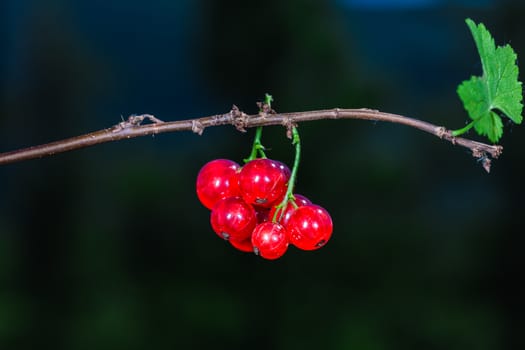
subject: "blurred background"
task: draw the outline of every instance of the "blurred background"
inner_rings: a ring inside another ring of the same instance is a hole
[[[249,154],[253,131],[243,134],[230,127],[209,128],[201,137],[189,132],[159,135],[111,143],[50,157],[0,167],[0,349],[241,349],[524,349],[523,253],[525,243],[522,230],[525,128],[508,124],[501,142],[505,149],[489,176],[466,150],[405,126],[351,120],[308,122],[300,125],[304,151],[296,190],[329,210],[334,221],[334,234],[328,245],[316,252],[304,252],[291,248],[283,258],[273,262],[236,251],[211,231],[208,211],[197,200],[193,186],[200,166],[217,157],[240,161]],[[525,6],[522,1],[414,0],[196,1],[2,0],[0,8],[0,152],[47,142],[112,126],[131,114],[151,113],[163,120],[177,120],[228,112],[233,104],[252,114],[267,91],[275,97],[274,109],[285,112],[330,108],[372,108],[419,118],[454,129],[465,125],[467,118],[455,91],[459,82],[481,73],[481,64],[464,18],[484,22],[499,44],[510,43],[520,57],[525,57]],[[268,127],[262,136],[270,157],[291,164],[293,151],[282,127]]]

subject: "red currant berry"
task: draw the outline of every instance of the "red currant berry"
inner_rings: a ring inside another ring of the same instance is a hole
[[[273,220],[276,214],[276,220],[284,226],[286,225],[292,213],[295,211],[296,207],[289,201],[285,208],[280,208],[278,209],[275,207],[272,208],[268,216],[269,220]],[[309,204],[312,204],[312,202],[304,196],[298,194],[294,194],[295,201],[294,199],[295,204],[299,207]]]
[[[291,175],[291,172],[287,165],[282,162],[281,162],[277,160],[273,160],[278,166],[284,173],[287,179],[289,179]]]
[[[266,259],[273,260],[279,258],[284,255],[288,247],[288,241],[286,229],[281,224],[270,222],[265,222],[256,226],[252,234],[251,242],[252,242],[254,252],[262,257]]]
[[[325,245],[332,235],[333,225],[332,220],[328,212],[323,208],[317,205],[311,204],[307,204],[307,205],[297,208],[290,217],[286,225],[286,229],[288,230],[290,243],[299,248],[305,250],[315,250]]]
[[[248,237],[247,239],[241,240],[230,239],[229,241],[232,246],[237,249],[243,252],[253,253],[253,246],[251,241],[251,237]]]
[[[243,201],[241,197],[228,197],[217,202],[212,210],[210,219],[212,228],[220,237],[227,240],[232,239],[239,241],[249,238],[256,224],[256,216],[255,211],[252,206]]]
[[[200,170],[197,177],[196,186],[197,196],[202,204],[209,209],[212,209],[215,203],[224,198],[228,197],[239,196],[240,194],[238,187],[238,183],[237,174],[240,169],[240,165],[228,159],[216,159],[205,164]]]
[[[242,197],[248,203],[263,207],[269,208],[275,203],[283,199],[285,195],[290,174],[289,170],[283,163],[268,159],[256,159],[247,163],[242,169],[239,174],[239,186]]]

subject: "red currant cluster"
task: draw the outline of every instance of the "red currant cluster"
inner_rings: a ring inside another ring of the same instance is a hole
[[[333,224],[330,216],[326,210],[299,194],[291,195],[287,193],[291,172],[286,165],[278,161],[265,158],[258,158],[250,161],[242,167],[234,161],[223,159],[216,159],[204,165],[197,176],[196,189],[198,197],[202,204],[211,210],[211,226],[218,236],[228,241],[233,247],[245,252],[254,252],[264,258],[272,260],[281,257],[286,251],[290,243],[298,248],[305,250],[315,250],[325,245],[332,235]]]

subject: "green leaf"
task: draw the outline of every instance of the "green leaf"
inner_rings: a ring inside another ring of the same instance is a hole
[[[517,56],[510,45],[496,47],[491,35],[481,22],[478,26],[470,19],[465,20],[474,38],[482,64],[483,72],[482,77],[474,76],[458,85],[457,92],[473,122],[472,124],[478,134],[488,137],[490,141],[497,142],[503,134],[503,124],[500,115],[504,115],[517,124],[522,123],[522,84],[518,79],[518,68],[516,64]],[[464,128],[452,133],[455,137],[465,132],[470,128]]]

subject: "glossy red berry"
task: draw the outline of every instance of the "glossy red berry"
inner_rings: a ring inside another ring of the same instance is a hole
[[[286,192],[288,182],[290,175],[290,171],[283,163],[269,159],[256,159],[247,163],[241,170],[238,177],[240,191],[243,198],[247,203],[263,207],[269,208],[278,202],[282,200]]]
[[[266,259],[273,260],[279,258],[284,255],[288,247],[288,236],[285,228],[281,224],[270,222],[265,222],[256,226],[252,234],[251,242],[252,242],[254,252],[262,257]]]
[[[295,211],[296,207],[289,201],[285,208],[280,208],[278,209],[275,207],[272,208],[269,214],[269,220],[273,220],[273,219],[277,212],[276,220],[284,226],[286,225],[292,213]],[[295,201],[294,199],[295,204],[299,207],[313,203],[309,199],[302,195],[298,194],[294,194]]]
[[[237,174],[240,169],[240,165],[228,159],[216,159],[205,164],[200,170],[197,177],[196,186],[197,196],[202,204],[209,209],[212,209],[215,203],[224,198],[238,196],[240,195],[238,184]]]
[[[241,240],[230,239],[229,241],[232,246],[238,250],[245,252],[252,253],[253,251],[253,246],[251,241],[251,237],[248,237],[247,239]]]
[[[291,175],[291,171],[286,164],[277,160],[273,160],[273,162],[275,162],[279,168],[280,169],[282,170],[285,175],[287,179],[289,179]]]
[[[218,201],[213,208],[211,214],[211,219],[210,219],[212,228],[220,237],[227,240],[232,239],[239,241],[249,238],[256,224],[256,216],[255,211],[252,206],[243,201],[241,197],[229,197]]]
[[[307,204],[307,205],[297,208],[290,217],[285,227],[288,230],[290,243],[299,248],[305,250],[315,250],[325,245],[332,235],[333,225],[332,220],[328,212],[323,208],[317,205],[311,204]]]

